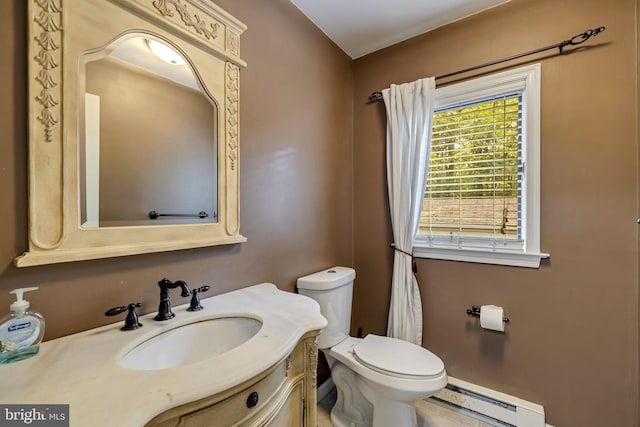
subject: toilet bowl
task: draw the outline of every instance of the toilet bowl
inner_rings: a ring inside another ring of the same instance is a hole
[[[331,369],[331,377],[337,389],[337,401],[331,411],[331,421],[335,427],[409,427],[418,425],[414,402],[432,395],[447,385],[447,376],[443,362],[435,355],[422,347],[406,341],[371,334],[362,339],[348,336],[350,325],[352,289],[356,271],[345,267],[334,267],[327,270],[300,278],[297,282],[299,293],[313,298],[319,303],[322,314],[328,319],[328,325],[322,331],[318,339],[318,346],[324,353]]]

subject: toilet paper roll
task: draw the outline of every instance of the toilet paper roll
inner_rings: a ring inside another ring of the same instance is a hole
[[[492,305],[482,305],[480,312],[480,323],[482,328],[504,332],[504,324],[503,319],[504,317],[503,308],[498,306]]]

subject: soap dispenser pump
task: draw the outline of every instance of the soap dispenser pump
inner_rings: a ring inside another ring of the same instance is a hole
[[[39,287],[30,287],[28,288],[21,288],[12,290],[11,293],[16,295],[16,301],[10,305],[10,313],[0,320],[0,364],[4,364],[26,359],[39,353],[39,345],[43,339],[45,328],[45,324],[43,316],[36,311],[29,310],[30,305],[29,301],[23,299],[23,293],[36,290]]]

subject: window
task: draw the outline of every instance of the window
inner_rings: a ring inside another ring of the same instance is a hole
[[[540,102],[540,65],[533,65],[436,89],[431,148],[425,196],[418,232],[414,244],[414,254],[419,257],[532,267],[539,267],[540,259],[549,255],[540,253],[539,242],[539,144]]]

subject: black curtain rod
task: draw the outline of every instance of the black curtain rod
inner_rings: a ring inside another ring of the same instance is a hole
[[[605,30],[605,27],[599,27],[594,29],[590,29],[569,39],[556,44],[515,55],[479,65],[471,67],[435,77],[436,80],[450,77],[491,66],[528,56],[553,49],[559,49],[557,54],[559,55],[563,54],[563,49],[567,46],[572,46],[581,44],[585,42],[590,38],[596,36],[600,33]],[[371,94],[368,98],[369,102],[377,101],[382,99],[382,92],[376,91]]]

